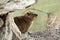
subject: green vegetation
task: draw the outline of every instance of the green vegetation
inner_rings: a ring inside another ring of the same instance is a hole
[[[32,27],[28,30],[32,32],[35,31],[33,32],[46,29],[46,25],[47,15],[46,13],[48,12],[51,12],[53,14],[50,16],[54,17],[57,13],[60,13],[60,0],[38,0],[37,4],[36,4],[29,8],[36,8],[34,9],[44,10],[42,11],[47,12],[45,13],[41,12],[35,10],[31,10],[39,15],[38,16],[37,18],[32,25]],[[19,16],[23,14],[23,13],[26,9],[22,10],[21,10],[14,12],[14,16]]]

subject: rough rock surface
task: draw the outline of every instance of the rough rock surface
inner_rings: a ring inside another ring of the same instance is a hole
[[[60,40],[60,28],[58,29],[50,28],[47,30],[41,31],[39,32],[31,33],[27,35],[28,34],[23,34],[26,36],[24,37],[23,35],[22,40]]]
[[[27,6],[27,8],[36,3],[36,0],[0,0],[0,36],[0,40],[20,40],[20,37],[21,33],[14,22],[12,15],[11,17],[12,13],[10,13],[20,9],[25,9]],[[6,15],[4,14],[8,14],[7,17],[8,18],[4,18],[5,16],[2,15]],[[4,26],[2,26],[3,24],[4,22]],[[5,20],[3,19],[6,19],[6,22]],[[2,18],[3,20],[1,21]],[[10,14],[11,14],[11,15],[10,16]],[[2,16],[2,17],[1,18],[1,16]],[[1,29],[1,27],[2,27],[2,28]],[[14,39],[14,37],[15,37],[15,38]],[[17,39],[17,37],[18,37],[18,38]]]
[[[20,10],[18,9],[22,10],[20,9],[25,9],[27,6],[27,8],[36,3],[36,0],[0,0],[0,15],[2,13],[6,13],[10,11]]]
[[[22,34],[21,37],[22,40],[60,40],[60,28],[59,29],[55,29],[51,27],[48,30],[40,31],[40,32],[34,32],[34,33],[27,34],[27,33],[26,34]],[[26,8],[27,6],[29,6],[33,4],[36,2],[35,0],[28,0],[28,1],[27,0],[0,0],[0,14],[6,13],[5,14],[10,11],[14,11],[18,9],[23,9]],[[12,36],[12,31],[11,31],[10,27],[12,27],[9,25],[9,22],[10,20],[7,21],[7,23],[8,25],[4,27],[2,31],[0,30],[0,40],[11,40],[12,37],[10,38],[10,36]],[[13,40],[16,40],[14,37]],[[11,17],[8,17],[11,18]],[[13,36],[14,36],[14,33]],[[19,40],[17,39],[17,40]],[[10,34],[11,34],[11,35]],[[10,39],[9,38],[10,38]]]

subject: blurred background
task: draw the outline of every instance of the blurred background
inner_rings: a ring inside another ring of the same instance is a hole
[[[38,14],[38,16],[36,20],[34,20],[34,23],[33,23],[31,28],[29,30],[30,32],[34,32],[42,30],[45,30],[46,28],[47,21],[48,17],[47,13],[51,13],[51,18],[53,18],[57,15],[55,14],[59,14],[60,12],[60,0],[37,0],[37,3],[34,5],[30,7],[32,9],[33,8],[38,10],[30,10],[31,11],[36,12],[34,13]],[[15,11],[13,16],[16,17],[14,16],[19,16],[23,15],[26,10],[29,9],[28,7],[27,9],[19,10],[17,10],[16,13]],[[42,11],[37,11],[40,10]],[[29,11],[29,10],[28,10],[28,11]]]

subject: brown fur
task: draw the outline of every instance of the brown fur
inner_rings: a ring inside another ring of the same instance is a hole
[[[37,14],[35,14],[32,12],[26,12],[26,14],[22,16],[15,17],[14,20],[16,24],[22,33],[23,33],[27,32],[34,19],[35,18],[37,17]]]

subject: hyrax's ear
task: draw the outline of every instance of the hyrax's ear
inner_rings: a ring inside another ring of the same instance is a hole
[[[30,15],[29,11],[28,13],[27,11],[27,15]]]
[[[31,14],[31,11],[28,11],[26,12],[28,16],[29,15]]]

